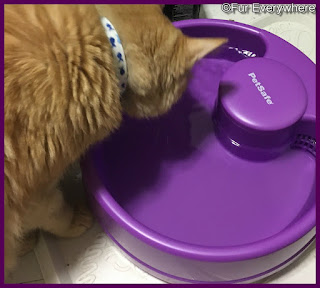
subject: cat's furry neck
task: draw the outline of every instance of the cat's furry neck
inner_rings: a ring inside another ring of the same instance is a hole
[[[38,7],[34,5],[28,10],[21,10],[19,14],[9,16],[6,21],[6,39],[5,52],[6,56],[5,79],[5,149],[6,175],[9,182],[19,178],[20,183],[10,183],[14,185],[21,185],[27,190],[37,190],[60,177],[65,169],[85,152],[89,146],[106,137],[112,132],[119,127],[122,117],[122,110],[119,90],[113,64],[111,49],[100,21],[100,17],[94,6],[86,5],[76,5],[64,10],[60,8]],[[8,176],[18,173],[19,177]],[[27,30],[19,28],[28,26]]]

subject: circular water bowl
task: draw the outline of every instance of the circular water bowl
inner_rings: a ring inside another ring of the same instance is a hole
[[[125,119],[121,128],[109,138],[95,146],[88,152],[82,163],[83,178],[93,209],[105,231],[135,264],[149,273],[167,282],[206,283],[237,283],[254,282],[283,268],[293,261],[308,247],[315,237],[315,65],[297,49],[283,40],[265,31],[238,23],[218,20],[189,20],[174,23],[187,35],[202,37],[212,36],[230,38],[229,43],[217,53],[210,54],[193,68],[193,77],[181,100],[168,114],[158,119],[146,120]]]

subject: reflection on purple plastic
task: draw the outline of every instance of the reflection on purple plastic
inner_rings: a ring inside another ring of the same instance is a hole
[[[251,51],[237,47],[230,46],[226,44],[227,45],[225,45],[218,50],[220,50],[217,56],[218,58],[223,59],[228,59],[228,61],[236,62],[244,59],[257,57],[257,54]]]

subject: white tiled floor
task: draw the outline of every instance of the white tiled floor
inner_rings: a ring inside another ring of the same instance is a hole
[[[31,252],[22,257],[19,261],[19,264],[15,271],[11,274],[9,279],[8,279],[7,283],[29,283],[27,284],[36,283],[45,283],[36,257],[34,252],[32,250]]]
[[[313,264],[315,257],[315,243],[313,243],[301,257],[296,261],[283,270],[259,282],[260,283],[271,283],[276,284],[280,283],[313,284],[315,283],[315,266]],[[20,259],[19,265],[9,279],[8,283],[42,284],[45,283],[41,270],[34,252],[32,251]],[[114,254],[112,258],[121,268],[134,266],[120,255],[117,256],[117,248],[112,251],[110,249],[111,245],[107,250],[109,249],[108,253]],[[90,229],[87,233],[78,239],[74,239],[72,243],[75,244],[83,249],[84,243],[81,244],[81,239],[90,239],[90,235],[94,229]],[[66,253],[71,250],[69,245],[65,245],[67,240],[61,240],[57,242],[60,243],[62,248],[69,248],[63,252]],[[116,270],[112,266],[104,267],[104,275],[106,272],[105,268],[113,273],[120,273]],[[50,277],[47,277],[47,283],[58,283],[57,281]],[[154,282],[150,282],[152,279],[149,275],[148,282],[149,283],[162,283],[154,278]],[[74,269],[67,269],[73,277],[75,272]],[[48,261],[49,257],[43,257]],[[66,261],[72,263],[72,259]],[[69,253],[74,254],[74,251]],[[44,253],[40,251],[42,255]],[[106,283],[105,281],[100,283]],[[76,283],[82,283],[80,282],[75,282]]]

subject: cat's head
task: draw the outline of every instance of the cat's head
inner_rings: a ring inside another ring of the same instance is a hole
[[[195,63],[200,59],[226,42],[226,38],[193,38],[185,36],[180,30],[175,28],[172,24],[162,12],[160,5],[112,5],[111,13],[109,15],[109,19],[113,23],[119,34],[124,47],[128,68],[128,86],[122,98],[124,110],[131,116],[141,118],[158,116],[166,112],[178,101],[186,87],[189,77],[190,71]]]

